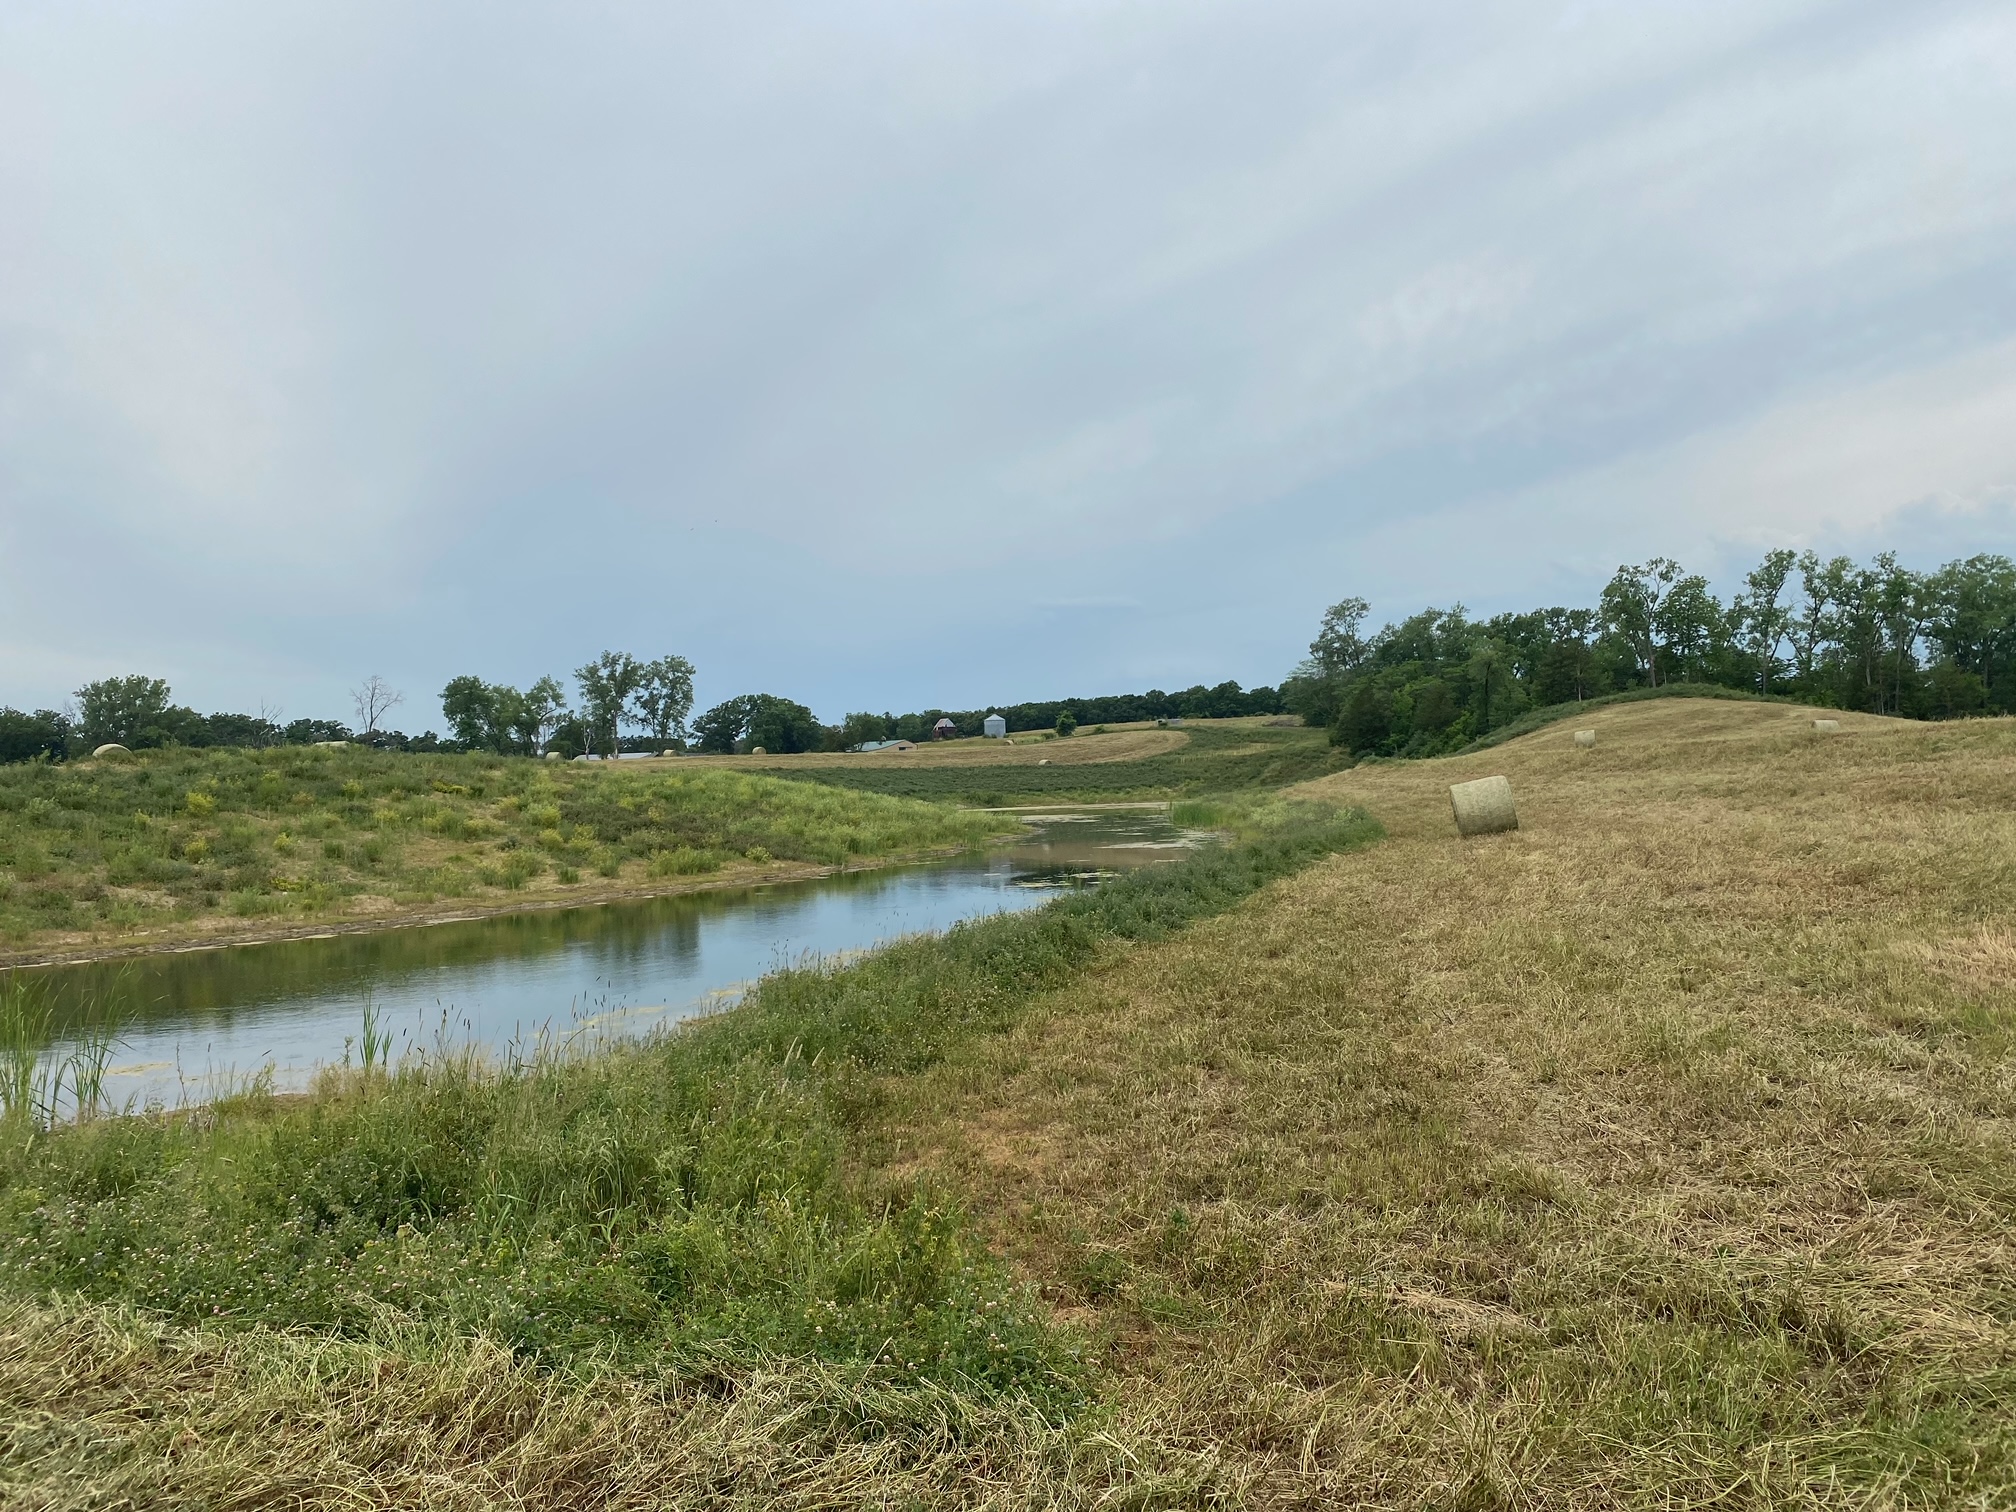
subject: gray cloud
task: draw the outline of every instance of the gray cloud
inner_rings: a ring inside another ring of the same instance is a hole
[[[1327,601],[1357,591],[1397,614],[1428,600],[1491,608],[1587,597],[1618,560],[1663,550],[1724,572],[1769,543],[1999,546],[2016,477],[2016,19],[2004,5],[1732,4],[773,6],[8,7],[0,33],[0,701],[44,702],[91,674],[158,669],[195,702],[337,710],[342,686],[373,669],[422,691],[463,670],[524,679],[615,645],[692,654],[707,698],[761,686],[839,709],[1281,675]]]

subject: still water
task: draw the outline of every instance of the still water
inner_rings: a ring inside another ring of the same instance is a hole
[[[1029,834],[1008,845],[942,862],[793,883],[543,911],[371,933],[164,954],[39,971],[56,997],[60,1022],[73,1021],[91,1001],[117,1003],[122,1023],[105,1089],[116,1106],[204,1101],[265,1072],[279,1090],[306,1086],[319,1066],[355,1061],[367,1004],[391,1039],[391,1055],[474,1045],[498,1060],[547,1043],[631,1034],[728,1006],[761,974],[786,965],[845,956],[906,935],[941,930],[965,918],[1038,906],[1066,889],[1091,885],[1121,870],[1176,858],[1204,837],[1175,830],[1160,808],[1032,814]]]

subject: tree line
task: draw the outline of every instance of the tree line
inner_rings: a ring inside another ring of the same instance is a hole
[[[1011,733],[1059,728],[1060,720],[1074,726],[1133,723],[1182,718],[1225,718],[1286,713],[1282,695],[1270,686],[1245,690],[1234,680],[1210,687],[1200,684],[1172,694],[1156,688],[1139,693],[1002,704],[967,710],[930,709],[900,715],[863,713],[849,714],[837,729],[838,749],[848,749],[867,741],[896,739],[929,740],[939,718],[951,718],[959,737],[983,734],[983,722],[990,712],[1002,715]]]
[[[1461,607],[1429,609],[1367,635],[1368,604],[1350,597],[1328,609],[1306,659],[1282,687],[1285,704],[1357,755],[1431,755],[1458,748],[1528,710],[1631,689],[1693,683],[1784,695],[1822,706],[1925,719],[2016,711],[2016,565],[2001,555],[1979,555],[1916,573],[1885,552],[1867,564],[1780,549],[1769,552],[1727,604],[1669,557],[1620,567],[1591,608],[1545,608],[1472,621]]]
[[[523,690],[468,674],[452,679],[441,692],[442,709],[455,748],[508,754],[615,755],[625,750],[683,749],[693,698],[694,665],[676,653],[643,661],[626,652],[606,651],[573,673],[582,704],[571,709],[564,684],[548,675]]]
[[[301,718],[282,724],[272,712],[202,714],[174,702],[167,680],[135,675],[97,680],[75,691],[72,708],[25,711],[0,706],[0,762],[40,759],[62,761],[110,743],[137,750],[167,746],[256,748],[344,741],[397,750],[434,751],[450,748],[432,732],[416,737],[378,727],[402,698],[375,675],[353,693],[359,729],[334,720]]]

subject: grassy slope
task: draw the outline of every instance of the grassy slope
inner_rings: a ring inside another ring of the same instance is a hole
[[[1276,804],[1244,821],[1265,830],[1245,844],[1118,880],[1095,892],[897,946],[845,971],[779,973],[742,1008],[645,1048],[487,1077],[455,1064],[332,1082],[308,1102],[240,1101],[201,1117],[106,1120],[51,1137],[0,1127],[0,1500],[9,1505],[267,1503],[355,1506],[809,1504],[959,1499],[1004,1476],[1035,1494],[1085,1501],[1143,1478],[1086,1415],[1087,1378],[1071,1335],[1052,1326],[930,1185],[888,1163],[889,1089],[1014,1021],[1033,998],[1132,943],[1157,940],[1374,831],[1359,819]]]
[[[478,756],[426,756],[290,748],[272,751],[149,752],[125,761],[0,767],[0,947],[23,950],[54,940],[116,942],[142,932],[158,937],[239,921],[385,915],[448,898],[503,900],[758,868],[770,859],[821,864],[977,843],[1001,823],[884,797],[783,783],[762,775],[681,765],[591,766]]]
[[[1601,743],[1579,753],[1561,725],[1472,758],[1362,768],[1317,786],[1380,817],[1391,839],[1288,880],[1248,907],[1087,977],[1007,1035],[932,1073],[902,1104],[913,1162],[961,1185],[1018,1267],[1072,1315],[1107,1332],[1126,1423],[1176,1457],[1210,1458],[1220,1484],[1254,1505],[1472,1506],[2016,1506],[2016,1163],[2010,1143],[2016,1043],[2016,722],[1926,725],[1844,715],[1841,736],[1814,737],[1808,709],[1688,700],[1620,704],[1589,716]],[[1464,843],[1450,825],[1446,784],[1498,771],[1513,780],[1523,828]]]
[[[1710,684],[1676,683],[1654,688],[1637,688],[1578,701],[1570,701],[1533,709],[1465,745],[1457,754],[1465,755],[1488,749],[1563,721],[1578,718],[1596,710],[1627,703],[1692,698],[1727,701],[1790,704],[1794,701],[1778,694],[1767,695]]]
[[[1131,739],[1126,733],[1072,739],[1019,750],[1015,762],[916,765],[858,759],[856,764],[777,768],[778,775],[883,794],[970,804],[1008,804],[1056,800],[1144,799],[1274,788],[1336,771],[1349,761],[1331,746],[1323,729],[1277,728],[1252,720],[1194,723],[1181,732],[1143,732],[1186,736],[1183,743],[1152,755],[1128,759],[1068,761],[1060,754],[1066,749]],[[1036,766],[1034,754],[1050,749],[1060,753],[1051,766]]]

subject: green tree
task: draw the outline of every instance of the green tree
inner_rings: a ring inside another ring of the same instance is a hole
[[[633,715],[633,701],[643,685],[646,666],[627,653],[605,651],[594,661],[576,670],[575,676],[584,702],[584,721],[590,734],[591,745],[599,746],[605,754],[614,755],[620,752],[621,725]]]
[[[557,678],[547,675],[540,678],[520,695],[514,730],[527,750],[535,755],[549,749],[556,730],[566,715],[567,699],[564,687]]]
[[[755,696],[743,695],[721,702],[693,719],[691,728],[699,750],[711,754],[729,754],[734,752],[747,729],[755,707]]]
[[[1332,741],[1355,755],[1375,754],[1381,749],[1391,737],[1394,711],[1391,694],[1373,677],[1361,677],[1353,683],[1332,729]]]
[[[1057,735],[1061,737],[1068,737],[1074,734],[1078,724],[1077,720],[1069,711],[1059,714],[1054,727]]]
[[[1535,701],[1543,705],[1584,700],[1591,695],[1595,671],[1595,660],[1590,641],[1596,626],[1596,614],[1586,609],[1551,608],[1540,613],[1547,639],[1534,664]]]
[[[1802,601],[1799,609],[1787,618],[1787,638],[1793,652],[1796,678],[1810,693],[1821,655],[1833,631],[1833,601],[1829,584],[1840,576],[1809,549],[1798,558]]]
[[[1668,592],[1682,575],[1677,563],[1661,556],[1639,566],[1622,565],[1601,594],[1601,609],[1606,626],[1630,648],[1647,686],[1660,686],[1660,611]]]
[[[766,694],[753,696],[745,739],[749,747],[762,746],[769,754],[796,754],[816,750],[822,740],[823,729],[809,708],[796,702]]]
[[[1415,736],[1438,740],[1460,717],[1459,705],[1447,683],[1438,678],[1421,685],[1414,690],[1410,727]]]
[[[1666,670],[1666,680],[1700,680],[1710,657],[1726,633],[1727,617],[1719,601],[1712,595],[1705,578],[1697,574],[1679,577],[1662,596],[1653,617],[1660,658]]]
[[[443,716],[457,742],[469,750],[497,750],[500,725],[498,689],[472,674],[453,678],[443,689],[441,699]]]
[[[695,670],[693,664],[682,656],[668,655],[644,664],[635,695],[635,704],[640,721],[662,748],[685,734],[685,722],[693,707]]]
[[[164,745],[171,737],[170,689],[166,680],[137,675],[93,681],[76,691],[79,712],[78,723],[85,744],[119,743],[135,749]]]
[[[1349,597],[1331,606],[1326,612],[1316,637],[1310,645],[1310,659],[1319,674],[1326,677],[1342,677],[1356,671],[1366,660],[1372,648],[1362,635],[1362,626],[1369,613],[1369,604],[1363,598]]]
[[[574,713],[562,713],[554,721],[544,740],[544,751],[570,759],[587,752],[589,744],[588,731],[582,719]]]
[[[1944,660],[1958,671],[1972,675],[1982,687],[1984,706],[2006,710],[2016,706],[2016,565],[2007,556],[1983,554],[1948,564],[1929,577],[1926,586],[1928,620],[1925,632]]]
[[[1785,644],[1792,619],[1791,608],[1784,598],[1785,588],[1797,560],[1796,552],[1782,548],[1770,551],[1758,567],[1745,576],[1746,591],[1735,599],[1734,610],[1745,644],[1757,667],[1759,692],[1769,693],[1772,674],[1778,664],[1779,648]]]
[[[1511,719],[1527,702],[1514,674],[1514,660],[1508,648],[1493,637],[1480,642],[1472,653],[1466,668],[1473,691],[1473,733],[1481,735]]]
[[[63,713],[40,709],[32,714],[10,708],[0,707],[0,763],[46,759],[53,762],[63,761],[68,754],[71,723]]]

